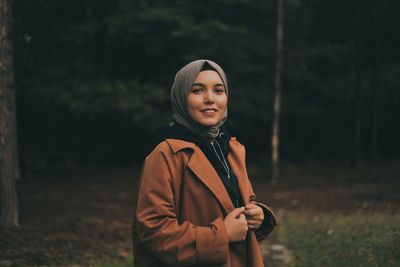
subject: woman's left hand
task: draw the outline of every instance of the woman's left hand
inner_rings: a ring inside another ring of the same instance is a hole
[[[258,230],[261,225],[264,219],[264,214],[262,208],[255,204],[252,203],[245,206],[245,208],[244,214],[245,214],[248,225],[248,229],[251,230]]]

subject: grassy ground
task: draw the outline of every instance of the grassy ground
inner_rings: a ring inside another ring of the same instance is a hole
[[[306,215],[292,212],[286,215],[285,223],[278,230],[277,236],[280,241],[288,246],[294,252],[294,261],[293,266],[302,267],[331,267],[338,266],[357,267],[361,266],[366,267],[371,267],[380,266],[391,267],[400,266],[400,215],[370,214],[360,214],[346,215],[334,214],[318,215],[314,214]]]
[[[355,168],[349,164],[328,163],[320,164],[286,165],[283,171],[283,177],[277,187],[270,187],[265,180],[265,174],[254,165],[249,171],[254,180],[255,186],[259,199],[271,205],[279,217],[279,224],[267,242],[267,249],[275,244],[283,244],[291,251],[292,257],[291,263],[282,264],[282,260],[275,261],[273,256],[282,256],[282,252],[266,251],[266,262],[271,267],[293,266],[302,267],[322,267],[339,266],[343,267],[400,266],[400,193],[400,164],[396,162],[370,162]]]
[[[269,241],[287,244],[296,256],[295,266],[311,266],[329,267],[330,262],[338,263],[334,266],[399,266],[399,227],[400,197],[400,164],[391,162],[375,162],[364,165],[357,169],[343,163],[321,164],[283,165],[282,176],[279,186],[271,187],[267,181],[268,171],[256,164],[250,164],[249,173],[259,200],[268,204],[280,215],[279,225]],[[98,166],[91,168],[84,168],[72,174],[42,174],[21,179],[17,184],[19,197],[21,227],[7,231],[0,230],[0,266],[96,266],[105,267],[132,266],[130,229],[137,173],[137,168],[107,168]],[[307,261],[315,262],[312,266]],[[379,259],[385,263],[378,264]]]

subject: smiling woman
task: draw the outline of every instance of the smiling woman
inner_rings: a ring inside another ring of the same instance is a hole
[[[260,267],[264,266],[257,241],[270,233],[276,224],[274,215],[266,205],[257,202],[246,170],[244,146],[228,133],[224,125],[227,118],[228,85],[225,73],[219,65],[209,60],[198,60],[185,65],[177,74],[171,89],[171,99],[174,119],[170,125],[159,130],[155,138],[157,144],[153,151],[146,157],[141,176],[133,224],[133,238],[135,267],[156,266],[223,266],[227,267],[244,266]]]

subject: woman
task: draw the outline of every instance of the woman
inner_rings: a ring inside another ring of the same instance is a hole
[[[215,62],[208,60],[196,60],[186,65],[177,73],[171,89],[171,97],[173,112],[173,122],[167,127],[161,129],[157,135],[157,144],[153,151],[147,156],[142,170],[133,225],[133,239],[135,267],[150,266],[246,266],[253,267],[264,266],[256,238],[262,238],[271,232],[276,224],[274,216],[267,206],[257,203],[245,167],[245,149],[235,138],[230,136],[223,125],[227,118],[228,84],[224,71]]]

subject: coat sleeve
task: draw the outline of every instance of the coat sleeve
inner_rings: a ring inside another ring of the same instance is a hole
[[[248,179],[250,193],[249,191],[250,201],[250,202],[255,204],[262,208],[264,215],[264,220],[259,228],[255,232],[257,240],[262,240],[272,232],[277,223],[276,222],[276,218],[274,214],[268,206],[262,203],[258,202],[256,202],[256,197],[251,184],[249,180]]]
[[[136,207],[136,226],[137,234],[141,242],[161,261],[173,266],[185,266],[193,264],[205,265],[208,264],[222,264],[226,262],[229,248],[229,243],[224,223],[222,218],[218,218],[206,226],[199,226],[186,221],[179,223],[177,217],[174,204],[174,195],[171,183],[171,172],[166,157],[162,151],[156,150],[146,158],[142,172]]]

